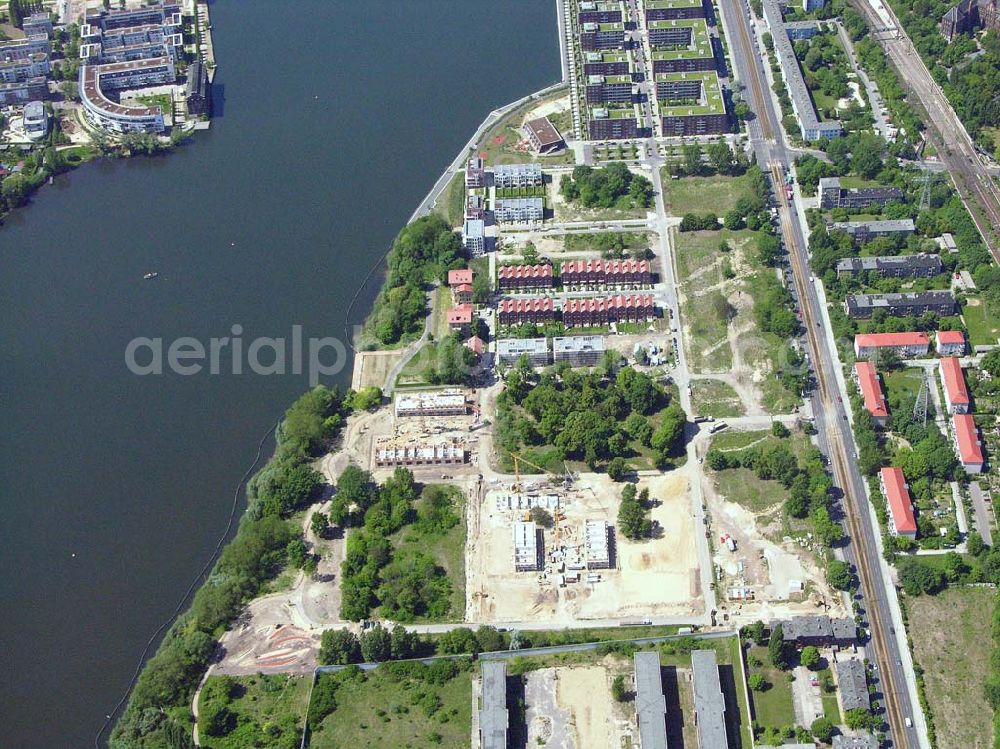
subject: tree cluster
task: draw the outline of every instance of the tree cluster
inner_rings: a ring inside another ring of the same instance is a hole
[[[425,286],[442,277],[449,269],[459,267],[462,254],[461,240],[444,218],[436,214],[429,214],[418,219],[405,227],[397,236],[387,258],[387,276],[368,322],[373,335],[383,344],[397,343],[403,336],[416,334],[423,328],[426,311]]]
[[[646,487],[638,493],[634,484],[627,484],[622,491],[618,515],[618,528],[625,537],[631,540],[640,540],[651,536],[653,529],[653,523],[649,515],[650,506],[649,491]]]
[[[570,175],[564,176],[560,184],[560,193],[567,202],[577,202],[585,208],[632,208],[651,207],[653,199],[653,185],[645,176],[634,174],[624,162],[614,162],[605,167],[599,168],[584,166],[577,166]]]
[[[617,355],[612,353],[600,367],[591,371],[575,370],[567,365],[547,369],[538,376],[524,359],[506,375],[506,388],[499,398],[495,434],[499,445],[509,453],[517,452],[521,445],[553,445],[558,452],[560,461],[571,458],[585,461],[592,466],[620,457],[626,458],[636,454],[630,443],[634,441],[653,450],[657,464],[667,465],[680,447],[684,431],[685,415],[679,404],[671,400],[666,391],[649,376],[629,367],[622,367],[615,373]],[[660,425],[654,429],[648,419],[657,416]]]
[[[416,520],[424,529],[448,527],[458,521],[451,507],[452,497],[445,489],[437,488],[432,491],[419,516],[413,511],[418,492],[411,472],[399,467],[382,486],[376,485],[370,474],[354,466],[348,466],[339,479],[331,510],[331,521],[340,526],[360,526],[347,540],[346,553],[341,572],[341,614],[346,620],[355,621],[365,618],[377,607],[385,617],[398,621],[410,621],[425,616],[440,618],[450,610],[451,583],[444,570],[429,553],[414,550],[401,555],[388,537]]]

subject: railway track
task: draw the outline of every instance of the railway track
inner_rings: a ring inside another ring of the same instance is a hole
[[[809,272],[802,259],[804,255],[800,249],[790,223],[798,219],[792,214],[793,208],[785,192],[784,169],[778,161],[772,161],[769,165],[773,187],[779,203],[779,213],[783,236],[793,269],[793,278],[798,294],[803,320],[813,358],[820,396],[828,414],[834,414],[834,419],[826,419],[826,429],[830,444],[835,478],[844,491],[844,513],[856,557],[858,573],[868,606],[867,610],[876,660],[880,665],[885,705],[894,740],[894,747],[909,747],[903,713],[899,706],[891,658],[883,638],[883,625],[890,626],[882,620],[886,613],[877,605],[872,605],[875,599],[873,593],[883,581],[874,579],[871,570],[880,563],[877,557],[872,559],[864,528],[860,524],[861,513],[867,511],[866,498],[856,496],[851,478],[844,434],[838,420],[838,410],[834,397],[837,392],[836,382],[831,383],[825,365],[818,330],[807,287]]]
[[[755,61],[755,49],[748,31],[748,24],[740,15],[745,15],[746,9],[742,0],[733,0],[733,4],[738,15],[736,25],[746,52],[745,57],[749,71],[749,84],[752,90],[752,94],[757,104],[755,111],[761,130],[763,138],[768,141],[775,141],[771,120],[766,107],[767,93],[760,79],[759,70]]]

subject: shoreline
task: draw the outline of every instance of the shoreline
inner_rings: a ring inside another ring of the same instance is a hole
[[[563,79],[495,109],[489,112],[415,209],[403,227],[407,226],[420,217],[430,213],[450,183],[455,173],[463,168],[465,160],[488,130],[510,112],[529,103],[546,97],[567,86],[565,61],[562,62]],[[132,683],[102,728],[96,743],[107,733],[110,740],[129,715],[138,685],[150,669],[150,664],[164,652],[175,637],[178,624],[189,619],[196,599],[214,573],[210,572],[208,576],[201,574],[192,586],[192,590],[178,606],[178,613],[163,627],[166,631],[151,654],[147,653],[138,668]],[[378,269],[383,269],[389,249],[374,264],[366,278],[359,286],[348,306],[346,319],[349,320],[354,306]],[[220,547],[209,563],[214,571],[218,568],[220,555],[241,537],[244,527],[243,519],[249,517],[250,501],[240,517],[240,524],[236,534]],[[249,480],[247,485],[270,468],[279,454],[282,445],[278,440],[274,452],[263,466]],[[192,698],[194,699],[210,670],[214,656],[198,674]],[[379,354],[355,350],[352,381],[356,378],[365,354]],[[293,408],[313,391],[307,391],[289,407]],[[557,9],[561,15],[562,5],[560,0],[556,0]],[[186,705],[189,716],[193,702],[189,700]],[[334,440],[339,441],[345,436],[339,433]],[[349,334],[347,338],[353,347],[353,339]],[[278,423],[279,432],[285,416]],[[373,305],[364,319],[375,309]],[[156,634],[149,641],[156,642]],[[406,355],[413,356],[415,349]],[[197,732],[197,722],[192,728]],[[559,53],[562,60],[562,44]]]

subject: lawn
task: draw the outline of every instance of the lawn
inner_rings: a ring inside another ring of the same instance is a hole
[[[724,418],[741,416],[746,413],[738,394],[729,384],[718,380],[693,380],[691,395],[696,415]]]
[[[459,172],[453,178],[438,200],[435,210],[439,213],[454,227],[463,226],[466,197],[465,178],[463,173]]]
[[[981,297],[968,297],[965,302],[962,311],[962,315],[969,335],[969,339],[972,346],[997,344],[1000,333],[1000,324],[990,312]]]
[[[907,600],[908,625],[915,661],[923,670],[927,697],[933,716],[939,749],[986,749],[992,745],[992,712],[983,694],[983,686],[989,676],[989,633],[997,591],[975,588],[950,588],[936,596],[919,596]]]
[[[717,491],[727,500],[747,508],[757,514],[764,513],[778,504],[783,504],[789,495],[788,491],[779,481],[759,479],[751,470],[744,468],[729,468],[712,473]],[[779,438],[771,436],[770,432],[753,432],[741,434],[722,434],[714,438],[711,444],[712,448],[724,451],[738,451],[758,442],[781,442]],[[789,446],[798,457],[809,443],[796,434],[790,439]]]
[[[732,352],[728,338],[728,329],[737,311],[727,299],[741,287],[740,278],[725,279],[723,270],[728,262],[731,269],[736,255],[753,236],[749,231],[721,231],[674,232],[671,237],[674,244],[678,278],[682,293],[682,315],[692,369],[697,372],[728,371],[732,364]],[[723,251],[723,244],[730,250]]]
[[[200,745],[209,749],[240,749],[253,746],[266,746],[272,749],[295,749],[299,748],[309,697],[312,676],[300,675],[259,675],[236,677],[210,676],[199,696],[199,713],[203,716],[210,703],[223,702],[233,717],[233,729],[223,736],[210,736],[200,730]]]
[[[463,661],[455,675],[439,684],[427,679],[399,673],[397,664],[386,664],[370,672],[351,671],[321,675],[320,679],[339,679],[342,683],[335,691],[335,708],[310,735],[307,745],[312,749],[381,749],[422,749],[431,746],[453,749],[468,747],[471,735],[472,700],[470,665]]]
[[[767,647],[753,646],[748,653],[759,661],[762,665],[749,667],[748,674],[761,673],[770,686],[762,692],[750,692],[753,703],[755,720],[761,727],[779,729],[786,726],[795,724],[794,709],[791,684],[788,674],[769,665]]]
[[[558,93],[542,101],[530,101],[509,113],[487,131],[484,137],[476,147],[475,152],[482,155],[487,164],[492,165],[500,164],[521,163],[538,159],[532,151],[515,148],[524,138],[521,127],[527,115],[545,103],[562,99],[568,96],[564,89]],[[558,154],[544,157],[540,160],[548,164],[574,164],[574,155],[572,151],[565,150]],[[571,135],[568,131],[560,131],[566,137]]]
[[[886,390],[887,398],[890,402],[899,399],[913,399],[918,394],[923,380],[923,369],[914,367],[901,367],[888,371],[881,369],[879,373],[882,377]]]
[[[714,210],[720,217],[734,207],[741,197],[751,197],[745,177],[735,177],[719,175],[708,177],[684,177],[673,180],[665,168],[661,173],[665,205],[668,212],[677,217],[691,212],[701,214]]]
[[[439,566],[444,569],[451,584],[450,613],[442,620],[447,621],[462,621],[465,611],[465,563],[464,550],[467,532],[465,505],[465,495],[460,490],[448,487],[446,490],[452,493],[454,510],[461,520],[454,526],[443,532],[436,532],[422,529],[416,525],[405,526],[390,537],[394,548],[394,558],[405,559],[419,552],[430,554]],[[415,504],[415,509],[418,513],[421,505],[425,500],[425,493]]]

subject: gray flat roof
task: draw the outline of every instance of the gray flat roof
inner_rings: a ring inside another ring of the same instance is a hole
[[[844,661],[836,661],[834,665],[844,709],[849,710],[857,708],[870,709],[870,702],[864,664],[857,658]]]
[[[542,338],[520,339],[501,339],[497,341],[497,351],[498,355],[503,355],[518,356],[522,354],[543,353],[547,353],[548,349],[547,342],[547,338]]]
[[[942,264],[938,255],[920,253],[911,255],[885,256],[869,256],[844,258],[839,261],[836,267],[838,271],[880,270],[896,267],[917,269],[921,268],[941,270]]]
[[[895,220],[855,221],[837,222],[832,224],[832,228],[850,233],[861,229],[865,229],[870,232],[911,232],[915,231],[915,225],[911,219]]]
[[[604,337],[600,335],[589,335],[585,336],[575,336],[553,337],[553,352],[605,351]]]
[[[714,749],[728,746],[728,742],[725,718],[725,701],[721,689],[715,650],[698,650],[691,653],[694,689],[694,703],[699,741],[699,746],[703,749]]]
[[[839,122],[823,122],[819,120],[785,25],[781,10],[776,0],[764,0],[763,6],[764,15],[772,36],[776,56],[781,67],[783,77],[804,137],[807,130],[816,130],[828,134],[839,134],[842,129]]]
[[[857,627],[855,621],[850,618],[834,618],[824,615],[816,616],[797,616],[790,619],[781,621],[784,641],[795,641],[801,639],[815,639],[852,640],[856,638]]]
[[[481,661],[482,677],[482,708],[479,712],[479,718],[482,749],[507,749],[508,713],[506,705],[506,662],[499,660]]]
[[[665,719],[666,708],[661,675],[659,653],[655,651],[641,651],[635,653],[634,660],[636,691],[635,705],[638,729],[640,736],[640,746],[644,749],[667,749],[667,739]]]
[[[849,736],[841,734],[835,735],[832,743],[833,749],[878,749],[879,745],[875,738],[869,734],[866,733],[855,736]]]

